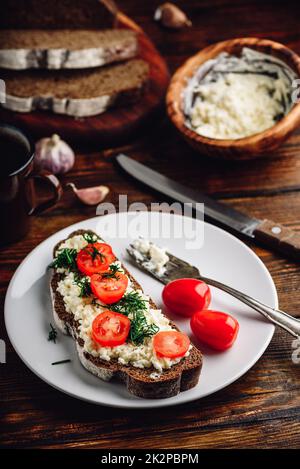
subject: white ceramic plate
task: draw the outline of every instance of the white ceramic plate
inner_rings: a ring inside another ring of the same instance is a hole
[[[52,259],[52,251],[55,244],[77,229],[93,229],[103,236],[106,241],[112,245],[115,253],[126,265],[143,287],[146,293],[150,294],[156,303],[161,306],[161,293],[163,285],[131,265],[126,255],[126,248],[132,238],[126,235],[129,221],[132,236],[137,235],[132,228],[145,237],[149,237],[148,228],[157,228],[160,223],[166,228],[170,221],[177,223],[179,227],[184,217],[162,213],[141,212],[139,216],[139,223],[134,223],[137,215],[133,213],[112,214],[83,221],[60,231],[43,242],[32,251],[21,264],[14,275],[8,289],[5,304],[5,322],[9,337],[18,355],[31,370],[50,385],[72,396],[95,403],[120,407],[141,408],[167,406],[192,401],[216,392],[236,380],[251,368],[265,351],[273,335],[274,326],[266,321],[257,313],[219,290],[212,288],[212,308],[229,312],[237,318],[240,324],[239,334],[233,348],[220,354],[205,350],[203,368],[198,385],[192,389],[169,399],[151,400],[140,399],[130,395],[122,384],[103,382],[88,372],[81,366],[75,351],[73,339],[59,333],[57,344],[47,341],[50,321],[53,323],[46,268]],[[184,236],[178,237],[171,233],[167,234],[168,239],[161,233],[155,241],[158,245],[167,247],[169,251],[198,266],[205,275],[219,280],[249,294],[273,307],[277,307],[277,296],[275,287],[269,272],[261,261],[245,244],[226,232],[212,225],[196,220],[194,226],[198,231],[199,240],[204,229],[204,246],[199,249],[188,249]],[[180,328],[190,334],[189,320],[180,318],[173,318]],[[71,363],[54,366],[50,363],[68,358],[72,359]],[[116,231],[116,226],[121,230],[121,234]]]

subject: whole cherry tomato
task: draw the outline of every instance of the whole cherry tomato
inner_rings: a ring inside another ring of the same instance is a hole
[[[234,317],[224,312],[209,310],[203,310],[195,313],[192,317],[190,322],[191,328],[195,336],[202,342],[219,351],[223,351],[231,347],[236,339],[239,329],[239,323]]]
[[[162,298],[164,303],[168,309],[176,314],[187,317],[191,317],[196,312],[208,308],[211,300],[211,295],[209,286],[205,283],[203,281],[191,278],[184,278],[172,281],[165,286],[162,293]]]

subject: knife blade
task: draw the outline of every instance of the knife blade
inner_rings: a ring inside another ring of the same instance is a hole
[[[250,217],[227,205],[221,203],[203,193],[184,186],[180,183],[171,179],[123,154],[116,156],[116,161],[125,171],[136,179],[163,194],[173,199],[183,203],[190,203],[196,212],[200,209],[196,205],[204,202],[204,213],[205,219],[217,224],[234,233],[261,243],[271,248],[294,258],[300,261],[300,233],[292,230],[282,225],[266,219],[262,220]]]

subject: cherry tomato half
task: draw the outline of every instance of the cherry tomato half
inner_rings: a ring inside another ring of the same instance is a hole
[[[125,316],[121,314],[108,310],[107,310],[97,315],[92,324],[92,337],[94,341],[98,343],[102,346],[112,347],[123,344],[126,340],[128,336],[130,328],[130,320]]]
[[[91,289],[94,294],[102,303],[107,304],[111,304],[116,302],[120,300],[123,296],[127,288],[128,284],[128,278],[125,274],[117,272],[114,277],[106,277],[100,274],[93,274],[91,277]]]
[[[211,300],[211,296],[210,289],[207,284],[199,280],[190,278],[185,278],[172,281],[165,286],[162,293],[162,299],[167,308],[173,313],[187,317],[191,317],[196,312],[208,308]]]
[[[111,246],[105,243],[97,243],[99,242],[89,244],[77,254],[77,266],[80,271],[86,275],[91,275],[95,273],[104,272],[108,270],[109,266],[115,259]]]
[[[159,332],[154,336],[153,341],[153,347],[158,357],[177,358],[184,356],[188,350],[190,345],[190,341],[188,336],[178,331],[173,330],[171,331],[163,331]]]
[[[225,350],[232,346],[237,336],[239,329],[239,324],[237,320],[227,313],[211,310],[202,310],[194,314],[190,322],[191,328],[195,336],[202,342],[219,351]]]

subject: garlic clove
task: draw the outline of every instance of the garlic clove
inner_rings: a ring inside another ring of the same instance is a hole
[[[77,188],[74,183],[68,183],[67,186],[70,186],[77,197],[81,202],[87,205],[96,205],[103,201],[109,192],[109,188],[106,186],[101,185],[99,186],[90,187],[86,188],[78,189]]]
[[[154,20],[161,22],[162,25],[168,28],[176,29],[180,29],[187,26],[191,26],[192,23],[187,16],[182,10],[172,3],[168,2],[159,6],[156,10],[154,14]]]
[[[43,138],[36,142],[35,149],[35,155],[34,160],[35,166],[39,169],[44,169],[49,171],[54,174],[60,174],[65,173],[70,170],[73,166],[75,161],[75,155],[73,151],[69,145],[65,142],[56,134],[55,134],[48,138]]]

